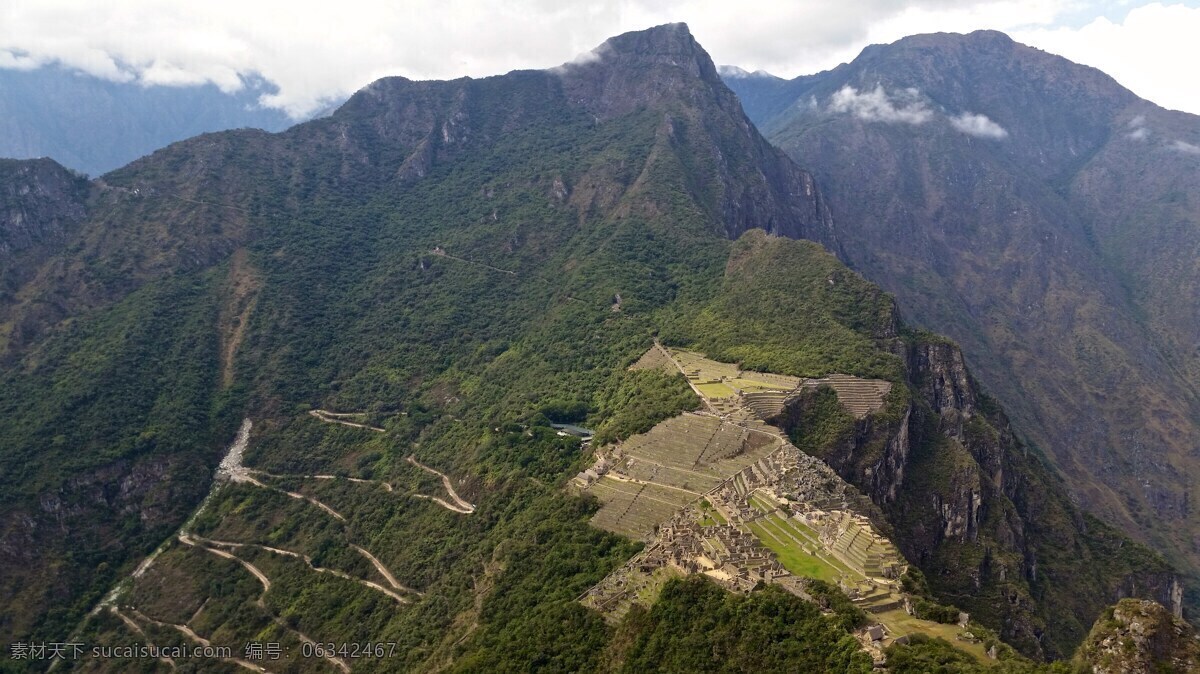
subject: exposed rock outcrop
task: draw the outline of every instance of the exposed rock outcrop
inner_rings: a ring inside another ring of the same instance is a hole
[[[1154,601],[1126,599],[1106,611],[1098,620],[1076,657],[1077,664],[1096,674],[1148,674],[1160,672],[1191,672],[1200,670],[1200,642],[1193,627]]]
[[[60,241],[86,216],[87,179],[50,160],[44,159],[16,160],[0,159],[0,270],[15,253],[40,245]]]

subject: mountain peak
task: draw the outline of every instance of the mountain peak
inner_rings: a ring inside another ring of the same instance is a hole
[[[660,25],[641,30],[628,32],[608,39],[601,45],[600,49],[643,56],[681,56],[686,57],[694,55],[696,51],[702,51],[690,31],[686,23],[679,22]]]
[[[555,71],[574,74],[581,69],[588,70],[604,69],[609,71],[630,69],[641,71],[654,67],[677,69],[683,74],[712,82],[719,81],[715,65],[705,50],[698,44],[685,23],[672,23],[626,33],[610,38],[593,50],[564,65]]]

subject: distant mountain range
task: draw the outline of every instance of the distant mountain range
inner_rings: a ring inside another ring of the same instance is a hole
[[[56,66],[46,66],[31,70],[0,69],[0,158],[50,157],[67,167],[95,176],[113,170],[166,145],[201,133],[247,127],[278,131],[295,123],[284,112],[258,105],[258,98],[270,85],[251,81],[242,91],[226,94],[214,86],[145,86],[135,83],[114,82]]]
[[[1077,499],[1193,571],[1200,571],[1200,508],[1195,504],[1200,478],[1200,128],[1200,116],[1166,110],[1137,97],[1102,72],[1015,42],[999,32],[923,35],[866,48],[856,60],[824,73],[789,80],[728,70],[724,78],[766,136],[814,174],[835,219],[837,254],[851,266],[896,295],[906,316],[959,342],[983,383],[1015,415],[1018,427],[1060,467]]]

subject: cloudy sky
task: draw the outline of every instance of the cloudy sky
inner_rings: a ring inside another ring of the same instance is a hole
[[[337,0],[107,0],[0,0],[0,68],[32,68],[55,62],[105,78],[154,85],[182,85],[210,82],[228,91],[241,87],[243,77],[261,76],[279,87],[261,102],[300,117],[329,99],[342,97],[381,76],[398,74],[422,80],[498,74],[517,68],[541,68],[560,64],[615,34],[668,22],[685,21],[716,62],[788,77],[820,71],[852,59],[867,43],[889,42],[913,33],[991,28],[1005,31],[1020,41],[1105,70],[1135,92],[1166,107],[1200,113],[1200,38],[1200,0],[1145,2],[1141,0],[783,0]]]

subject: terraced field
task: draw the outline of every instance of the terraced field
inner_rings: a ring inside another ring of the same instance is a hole
[[[666,520],[676,510],[697,499],[729,477],[777,448],[781,441],[713,416],[686,413],[660,424],[647,433],[632,437],[617,448],[620,456],[614,451],[612,472],[587,487],[604,505],[592,520],[595,526],[639,538],[651,533],[654,525]]]
[[[803,384],[804,388],[828,385],[837,392],[839,402],[851,413],[857,417],[862,418],[882,408],[885,397],[891,388],[891,383],[883,380],[865,379],[843,374],[832,374],[823,378],[806,380]]]
[[[602,448],[595,473],[603,475],[586,486],[604,505],[591,521],[598,527],[648,541],[649,547],[582,597],[583,604],[600,610],[608,621],[617,623],[633,603],[651,604],[666,577],[699,571],[741,592],[766,577],[802,593],[807,577],[842,586],[857,604],[887,628],[886,646],[902,635],[921,633],[945,638],[983,662],[987,661],[981,644],[963,639],[961,628],[913,618],[902,609],[903,598],[893,577],[904,561],[892,544],[876,534],[865,517],[851,513],[841,499],[808,494],[812,527],[792,516],[789,504],[778,495],[779,477],[788,469],[783,438],[780,430],[761,421],[776,416],[789,395],[800,387],[831,386],[846,409],[860,418],[881,408],[891,385],[887,382],[834,374],[816,381],[746,370],[684,350],[665,350],[657,344],[633,367],[661,367],[664,362],[683,372],[716,415],[685,413],[615,447]],[[752,551],[757,543],[770,551],[767,557]],[[749,533],[758,542],[748,548],[744,539]],[[688,523],[704,528],[686,533]],[[682,521],[674,514],[687,507]]]
[[[644,353],[634,364],[629,367],[630,370],[661,370],[672,373],[676,372],[677,370],[670,358],[664,350],[656,345]]]
[[[593,516],[591,523],[597,527],[635,538],[644,538],[653,531],[656,525],[670,518],[672,514],[695,498],[692,494],[649,483],[637,483],[620,480],[605,475],[588,489],[605,505]]]

